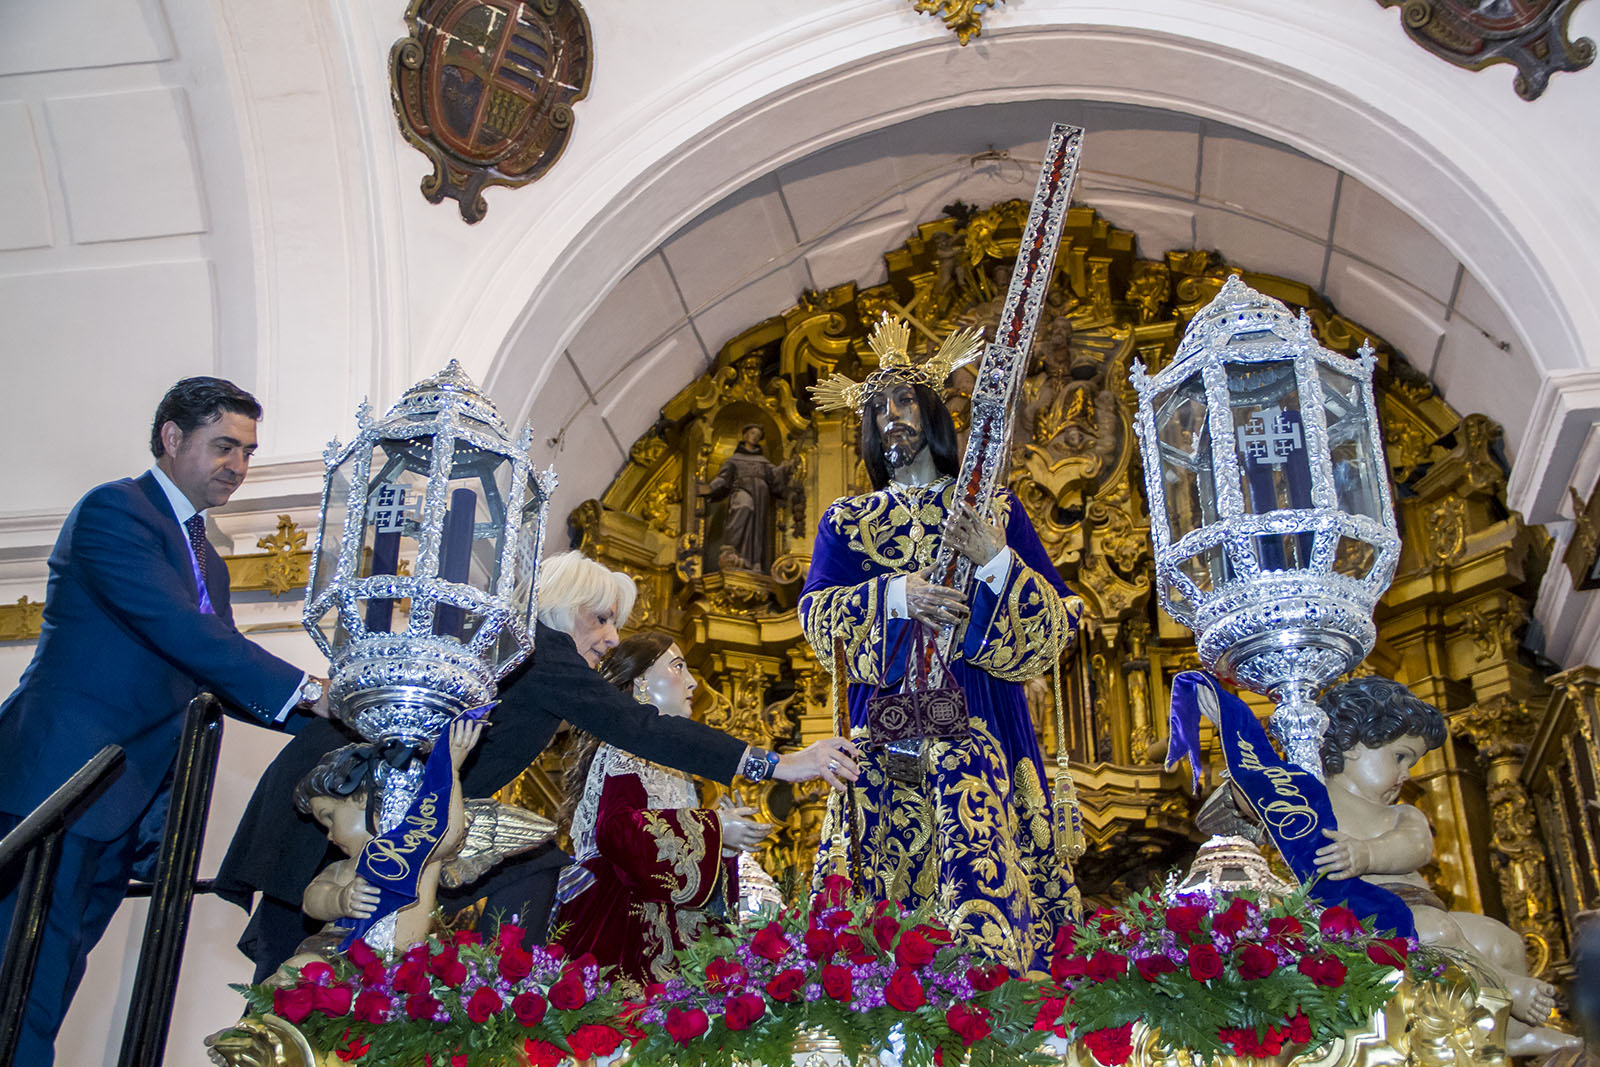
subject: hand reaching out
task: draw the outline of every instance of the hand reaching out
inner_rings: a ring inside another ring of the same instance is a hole
[[[957,505],[948,518],[943,536],[946,543],[980,567],[990,563],[1006,546],[1004,532],[996,525],[983,521],[969,505],[963,502]]]
[[[756,808],[744,806],[740,807],[725,807],[717,812],[721,824],[724,850],[752,851],[774,830],[772,825],[755,821]]]
[[[448,740],[452,765],[458,772],[466,757],[477,744],[486,725],[485,721],[462,718],[458,718],[450,724]]]
[[[1315,863],[1319,873],[1326,875],[1330,880],[1343,880],[1359,876],[1371,871],[1371,851],[1367,842],[1337,830],[1323,830],[1323,834],[1334,842],[1319,849],[1315,856]]]
[[[830,737],[816,742],[799,752],[782,755],[774,772],[774,777],[781,780],[801,782],[821,778],[836,790],[842,790],[858,779],[860,772],[857,761],[861,755],[855,745],[841,737]]]

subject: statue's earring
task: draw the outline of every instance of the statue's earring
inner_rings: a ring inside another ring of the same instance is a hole
[[[632,695],[636,702],[644,703],[645,687],[641,681],[636,680],[632,686]]]

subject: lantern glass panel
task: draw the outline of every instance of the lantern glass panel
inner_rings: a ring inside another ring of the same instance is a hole
[[[1214,545],[1180,561],[1179,567],[1195,584],[1202,594],[1209,594],[1215,589],[1232,581],[1235,571],[1223,545]]]
[[[455,443],[446,491],[447,508],[440,533],[437,578],[446,582],[469,586],[474,590],[492,595],[498,578],[499,552],[506,530],[506,496],[512,465],[509,457],[458,439]],[[435,611],[433,634],[468,642],[483,624],[484,615],[467,610],[464,605],[440,603]]]
[[[1254,551],[1258,565],[1263,571],[1280,570],[1297,570],[1309,567],[1314,543],[1314,535],[1306,533],[1258,535],[1252,538]]]
[[[1347,514],[1362,515],[1382,523],[1382,489],[1378,480],[1384,466],[1373,453],[1370,414],[1367,409],[1362,381],[1318,362],[1317,367],[1324,396],[1328,441],[1338,507]]]
[[[369,578],[402,573],[402,564],[412,564],[417,557],[432,454],[432,438],[381,438],[373,448],[367,491],[361,560],[357,577]],[[396,619],[396,601],[381,597],[363,601],[361,614],[368,632],[400,632],[406,629],[408,612],[402,606]]]
[[[1373,546],[1364,541],[1346,536],[1341,536],[1337,544],[1333,566],[1336,573],[1358,580],[1365,578],[1376,562],[1377,552]]]
[[[1251,363],[1237,363],[1226,366],[1229,398],[1245,513],[1259,515],[1281,509],[1310,509],[1313,505],[1311,473],[1294,362],[1286,359]],[[1272,568],[1283,564],[1263,558],[1262,566]],[[1309,543],[1304,554],[1309,557]]]
[[[349,497],[351,471],[357,454],[352,450],[351,454],[326,474],[325,481],[321,528],[308,602],[313,602],[337,580]]]
[[[1215,522],[1218,518],[1213,470],[1213,461],[1204,385],[1198,374],[1156,397],[1153,406],[1153,416],[1158,441],[1170,542],[1176,542],[1189,532]]]

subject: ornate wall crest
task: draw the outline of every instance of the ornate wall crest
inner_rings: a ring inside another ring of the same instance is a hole
[[[956,34],[963,47],[982,32],[982,19],[985,12],[1004,0],[912,0],[915,11],[942,19],[947,29]]]
[[[1402,22],[1409,37],[1434,54],[1465,69],[1478,70],[1495,62],[1512,62],[1519,69],[1513,87],[1524,100],[1534,100],[1543,93],[1553,72],[1579,70],[1592,64],[1596,49],[1591,39],[1568,40],[1567,29],[1572,12],[1582,0],[1377,0],[1385,7],[1402,6]]]
[[[412,32],[391,49],[391,93],[397,118],[405,138],[433,161],[434,171],[421,182],[422,193],[432,204],[455,198],[464,221],[477,223],[487,211],[482,191],[486,185],[520,186],[541,177],[564,150],[573,122],[572,104],[587,95],[592,69],[591,38],[586,13],[574,0],[412,0],[405,15]]]

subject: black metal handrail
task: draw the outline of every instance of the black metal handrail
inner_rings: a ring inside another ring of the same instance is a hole
[[[222,706],[211,693],[202,693],[189,704],[174,771],[174,780],[151,894],[151,900],[119,1058],[119,1067],[143,1067],[163,1063],[196,884],[196,876],[214,782],[222,734]]]
[[[19,860],[25,864],[3,957],[0,961],[0,1067],[11,1067],[21,1032],[58,865],[62,835],[121,770],[126,758],[121,747],[108,744],[0,841],[0,873]]]

